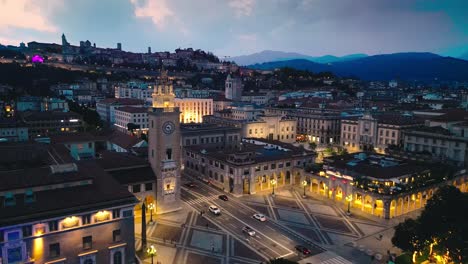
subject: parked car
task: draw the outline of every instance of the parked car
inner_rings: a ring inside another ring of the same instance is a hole
[[[253,215],[253,219],[254,217],[255,219],[260,221],[263,222],[267,220],[265,215],[257,213]]]
[[[218,198],[224,201],[228,201],[228,197],[225,195],[219,195]]]
[[[197,187],[196,186],[196,184],[192,182],[188,182],[190,183],[186,183],[185,186],[191,188]]]
[[[249,227],[247,226],[246,226],[242,229],[243,233],[249,234],[247,235],[251,236],[255,236],[255,231]]]
[[[295,248],[296,250],[304,255],[308,255],[312,252],[309,249],[304,246],[300,245],[299,245],[295,246]]]
[[[219,208],[213,205],[209,206],[209,211],[216,215],[220,215],[221,212]]]

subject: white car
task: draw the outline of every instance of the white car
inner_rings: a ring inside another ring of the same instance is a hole
[[[256,234],[254,230],[247,226],[245,226],[242,230],[242,231],[250,236],[255,236],[255,234]]]
[[[209,206],[209,211],[216,215],[219,215],[221,212],[219,208],[213,205]]]
[[[261,221],[262,222],[266,221],[267,220],[265,215],[257,213],[258,214],[254,214],[253,217],[254,218],[257,220]]]

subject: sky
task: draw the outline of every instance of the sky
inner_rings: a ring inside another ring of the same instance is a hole
[[[463,0],[0,0],[0,43],[18,45],[22,41],[26,43],[32,41],[60,43],[63,32],[71,44],[78,45],[80,40],[88,40],[100,47],[116,47],[116,42],[121,42],[124,50],[143,52],[150,46],[153,51],[172,51],[177,48],[191,47],[210,51],[222,58],[229,56],[243,55],[264,50],[275,50],[301,53],[313,56],[319,56],[328,54],[340,56],[355,53],[378,54],[415,51],[426,51],[452,56],[468,53],[468,0]]]

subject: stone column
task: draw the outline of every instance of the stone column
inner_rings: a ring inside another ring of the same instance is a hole
[[[386,219],[390,219],[391,201],[387,200],[383,200],[383,204],[384,206],[383,208],[384,212],[383,212],[385,220]]]

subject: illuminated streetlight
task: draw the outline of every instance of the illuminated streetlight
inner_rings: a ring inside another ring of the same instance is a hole
[[[270,183],[272,184],[272,189],[273,187],[272,192],[273,197],[275,194],[275,189],[274,189],[277,182],[275,179],[271,179]]]
[[[154,222],[153,221],[153,211],[154,207],[155,207],[153,202],[150,202],[152,203],[148,204],[148,208],[150,211],[150,223]]]
[[[307,182],[305,179],[303,182],[302,180],[303,189],[304,187],[303,192],[304,190],[303,194],[304,199],[306,196],[306,190]]]
[[[352,195],[348,195],[346,198],[346,200],[348,203],[348,209],[347,212],[349,216],[350,213],[350,206],[352,199]]]
[[[157,254],[157,251],[155,247],[153,246],[155,245],[151,245],[148,249],[147,247],[147,253],[149,257],[150,255],[151,259],[151,263],[154,264],[154,256],[158,255]]]

